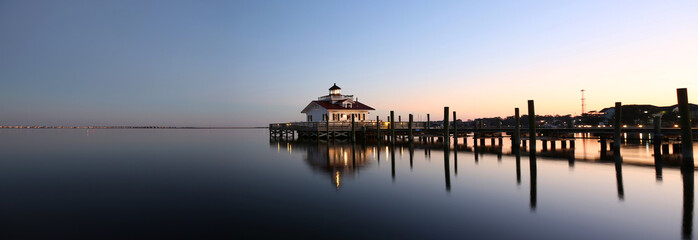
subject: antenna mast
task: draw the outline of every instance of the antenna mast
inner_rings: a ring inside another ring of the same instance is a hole
[[[586,111],[585,110],[585,99],[584,94],[585,90],[583,88],[581,91],[581,103],[582,113],[583,115]]]

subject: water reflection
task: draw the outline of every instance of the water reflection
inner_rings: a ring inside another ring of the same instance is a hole
[[[615,165],[616,177],[617,188],[617,192],[619,200],[623,201],[625,197],[623,184],[622,163],[622,159],[621,155],[620,148],[619,146],[614,146],[613,152],[613,156]]]
[[[409,148],[409,155],[410,167],[411,171],[413,169],[414,159],[414,145],[410,143]]]
[[[416,165],[414,151],[420,147],[425,151],[423,160],[428,161],[432,150],[443,151],[443,181],[447,194],[455,190],[451,176],[451,167],[453,167],[454,173],[458,174],[458,152],[472,152],[477,162],[482,154],[486,153],[501,159],[504,155],[501,146],[481,146],[478,141],[474,140],[472,149],[465,145],[459,145],[454,141],[453,151],[445,143],[441,144],[421,143],[417,142],[411,143],[396,142],[385,146],[375,143],[363,144],[359,146],[348,143],[336,142],[332,143],[316,142],[289,142],[282,144],[272,143],[273,148],[282,148],[286,146],[288,152],[293,150],[305,153],[305,161],[314,169],[327,174],[332,180],[332,184],[339,189],[342,185],[345,177],[349,176],[363,168],[370,165],[370,157],[374,157],[380,165],[381,151],[385,150],[390,162],[390,174],[392,181],[396,181],[397,168],[401,159],[409,160],[410,172]],[[538,205],[538,158],[544,158],[548,161],[557,159],[567,161],[569,170],[575,166],[576,158],[573,150],[559,149],[541,153],[535,150],[536,145],[529,142],[530,149],[526,150],[512,146],[510,154],[515,161],[516,185],[520,187],[522,183],[521,154],[528,154],[529,158],[530,189],[529,196],[529,207],[532,212],[536,212]],[[681,225],[681,237],[688,239],[692,238],[694,193],[694,173],[693,169],[682,172],[683,186],[683,209]],[[626,200],[623,169],[624,163],[620,149],[612,147],[606,160],[613,160],[617,190],[617,199],[622,202]],[[662,181],[663,168],[667,158],[661,154],[661,146],[654,143],[654,153],[653,157],[655,164],[654,169],[657,181]],[[396,152],[399,147],[401,154],[400,158],[396,158]],[[403,155],[404,150],[408,151],[408,156]],[[454,165],[450,164],[452,159]]]
[[[454,157],[454,174],[457,175],[458,173],[458,160],[457,162],[458,153],[457,149],[454,149],[453,153]],[[457,144],[457,141],[456,142]]]
[[[516,165],[516,171],[517,185],[520,185],[521,183],[521,152],[519,148],[517,147],[515,147],[514,153],[515,151]]]
[[[367,147],[358,147],[354,144],[337,142],[333,143],[319,142],[308,142],[295,141],[288,142],[286,147],[289,152],[293,150],[304,152],[304,160],[313,170],[321,172],[329,176],[333,185],[338,189],[342,186],[343,179],[345,176],[359,171],[359,169],[370,164],[370,156],[380,156],[380,146],[365,148]],[[284,145],[274,145],[278,148]]]
[[[661,141],[654,141],[653,146],[653,150],[655,170],[656,179],[658,182],[663,180],[662,179],[662,164],[661,145]]]
[[[535,154],[529,154],[530,162],[529,161],[530,173],[530,207],[534,212],[537,206],[537,162]]]
[[[536,168],[530,170],[531,182],[523,180],[528,158],[525,151],[502,154],[502,162],[497,163],[497,154],[479,150],[479,164],[472,162],[470,148],[459,148],[452,158],[442,158],[443,145],[416,142],[412,147],[417,153],[408,164],[408,145],[395,145],[405,150],[405,157],[395,156],[395,174],[401,176],[392,183],[391,145],[363,144],[312,142],[267,142],[266,134],[259,130],[220,130],[210,131],[188,130],[105,130],[88,138],[83,131],[46,131],[19,132],[4,131],[0,140],[0,172],[3,197],[0,201],[4,239],[45,238],[109,238],[108,234],[126,232],[118,238],[141,238],[153,236],[196,236],[208,238],[315,238],[322,236],[357,239],[402,236],[424,239],[474,239],[691,239],[694,227],[694,172],[690,170],[681,173],[675,165],[662,161],[662,184],[655,184],[655,166],[633,164],[626,156],[635,150],[624,148],[621,175],[622,185],[629,191],[621,203],[612,188],[613,183],[621,183],[614,177],[615,165],[608,161],[598,165],[598,147],[590,145],[587,159],[577,154],[575,171],[569,171],[568,158],[537,154]],[[359,230],[337,233],[338,224]],[[74,232],[75,226],[88,226],[79,233]],[[446,178],[450,183],[450,193],[444,188]],[[642,145],[635,153],[647,154]],[[450,176],[457,164],[458,177]],[[433,161],[428,159],[431,150],[435,153]],[[640,161],[654,162],[650,156]],[[469,160],[457,162],[456,158]]]
[[[446,190],[450,192],[451,188],[450,170],[449,157],[449,152],[450,152],[448,148],[445,148],[443,152],[444,152],[444,172],[445,180]]]
[[[390,153],[391,157],[391,176],[394,182],[395,180],[395,144],[394,140],[393,143],[391,143]]]
[[[692,170],[682,171],[683,187],[683,204],[682,227],[682,237],[685,239],[692,239],[693,219],[694,197],[694,171]]]

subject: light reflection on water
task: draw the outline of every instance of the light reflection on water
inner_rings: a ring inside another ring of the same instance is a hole
[[[80,130],[0,130],[0,211],[1,237],[6,239],[23,238],[56,238],[198,237],[232,237],[383,238],[486,238],[601,239],[617,238],[662,239],[691,238],[693,228],[693,174],[683,174],[670,161],[660,168],[661,178],[657,178],[657,168],[653,165],[652,146],[640,145],[624,145],[622,164],[600,158],[598,141],[578,140],[574,154],[563,151],[542,153],[532,161],[532,156],[514,154],[506,138],[501,148],[489,146],[473,149],[473,141],[455,151],[444,151],[442,145],[366,143],[270,141],[265,130],[110,130],[89,131]]]

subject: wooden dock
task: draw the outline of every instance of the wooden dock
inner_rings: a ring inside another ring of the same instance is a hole
[[[476,144],[485,145],[485,139],[490,139],[490,146],[496,145],[495,140],[501,144],[505,136],[511,139],[513,147],[526,149],[530,152],[535,153],[537,148],[537,142],[541,142],[542,150],[547,152],[548,146],[554,150],[559,142],[561,148],[574,148],[574,138],[581,136],[587,138],[599,138],[602,156],[609,151],[613,153],[616,161],[621,162],[620,151],[621,142],[636,139],[651,141],[655,144],[655,153],[660,154],[667,152],[670,145],[674,147],[674,152],[681,151],[683,165],[688,168],[693,168],[693,149],[694,129],[692,125],[686,89],[677,89],[677,93],[680,122],[680,128],[662,128],[660,118],[655,118],[654,127],[624,127],[621,121],[622,111],[622,105],[619,101],[615,105],[614,123],[611,127],[542,128],[537,125],[533,99],[528,101],[529,126],[525,128],[520,127],[519,108],[515,108],[516,126],[502,126],[500,122],[497,126],[483,127],[482,122],[477,121],[473,124],[463,124],[456,121],[456,111],[452,112],[454,121],[449,120],[451,113],[448,107],[444,107],[444,121],[432,122],[428,113],[427,121],[415,122],[411,113],[407,122],[399,120],[395,122],[394,111],[390,111],[389,121],[381,121],[378,116],[375,121],[356,121],[353,117],[350,122],[329,122],[329,116],[325,122],[303,122],[275,123],[269,124],[270,139],[315,139],[319,141],[331,141],[337,139],[349,139],[353,142],[359,140],[364,141],[368,140],[387,141],[394,144],[399,141],[411,143],[416,140],[425,143],[440,142],[449,147],[451,141],[456,142],[460,139],[467,141],[468,137],[472,137]],[[535,154],[531,154],[531,158],[535,161]]]

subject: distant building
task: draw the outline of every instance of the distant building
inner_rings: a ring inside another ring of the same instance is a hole
[[[612,119],[615,115],[615,107],[608,107],[610,108],[605,108],[599,111],[600,115],[605,119],[608,121],[612,120]]]
[[[695,121],[698,117],[698,105],[693,104],[689,104],[689,109],[692,121]],[[663,108],[667,111],[670,110],[678,114],[679,110],[678,107],[678,103],[677,105],[668,106]]]
[[[312,101],[300,112],[306,115],[306,121],[311,122],[316,122],[325,121],[329,117],[329,122],[342,122],[351,121],[352,115],[355,116],[355,122],[367,121],[369,112],[375,109],[357,101],[352,95],[341,95],[341,88],[334,84],[329,90],[329,95],[319,97],[317,101]]]

